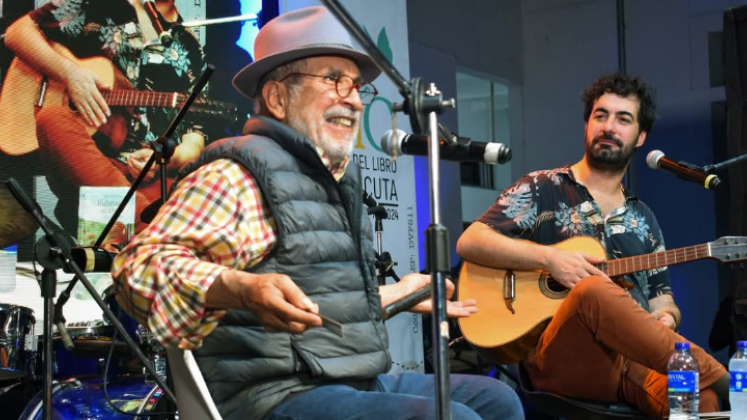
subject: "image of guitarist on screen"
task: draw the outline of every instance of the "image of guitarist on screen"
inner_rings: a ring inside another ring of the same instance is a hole
[[[656,106],[654,91],[640,78],[614,74],[598,78],[583,93],[585,128],[585,154],[578,163],[551,170],[539,170],[524,176],[502,193],[493,205],[468,228],[458,241],[457,252],[466,260],[483,266],[516,270],[541,270],[547,273],[568,292],[544,331],[537,335],[522,360],[534,387],[574,398],[610,402],[625,401],[655,419],[668,415],[666,364],[675,349],[675,342],[686,341],[677,331],[682,317],[672,295],[668,270],[665,266],[621,276],[608,276],[601,268],[606,258],[611,260],[665,250],[662,233],[651,209],[624,188],[621,182],[634,151],[643,144],[654,123]],[[718,397],[727,398],[729,377],[724,367],[697,345],[690,344],[700,368],[700,411],[718,411]],[[516,296],[516,301],[526,303],[527,295]],[[494,329],[509,329],[502,323],[495,323]]]
[[[45,175],[51,189],[60,200],[56,213],[67,231],[74,233],[75,225],[70,223],[77,215],[77,190],[82,186],[129,186],[152,154],[148,143],[163,134],[178,110],[174,105],[172,92],[187,92],[206,66],[199,41],[192,32],[183,28],[168,30],[181,18],[173,0],[54,0],[15,21],[6,31],[6,43],[28,73],[36,72],[49,80],[44,105],[35,110],[36,136],[29,139],[14,138],[11,144],[4,144],[7,154],[21,154],[38,148]],[[189,112],[174,135],[180,142],[168,166],[170,175],[175,175],[179,168],[195,159],[205,146],[201,120]],[[141,211],[161,196],[156,164],[136,193],[136,232],[146,226],[138,219]],[[64,97],[61,101],[51,100],[56,90]]]

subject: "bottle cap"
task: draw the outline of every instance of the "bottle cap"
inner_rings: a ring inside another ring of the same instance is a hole
[[[690,348],[690,343],[688,342],[677,342],[675,345],[675,349],[678,350],[689,350]]]
[[[743,340],[745,341],[738,341],[737,344],[737,348],[740,349],[747,349],[747,340]]]

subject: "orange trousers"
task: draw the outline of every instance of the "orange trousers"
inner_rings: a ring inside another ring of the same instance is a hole
[[[668,414],[667,383],[667,363],[674,351],[676,342],[687,341],[684,337],[667,328],[643,309],[617,285],[601,277],[588,277],[578,282],[570,292],[527,360],[525,366],[535,388],[575,398],[608,402],[625,401],[653,418],[662,418]],[[700,412],[718,411],[718,396],[709,387],[727,373],[726,369],[699,346],[691,343],[691,352],[698,362],[700,374]]]
[[[85,122],[66,106],[44,106],[36,116],[40,156],[43,162],[45,175],[50,188],[60,200],[60,205],[66,206],[61,212],[71,214],[70,221],[77,220],[77,205],[80,186],[124,186],[129,187],[134,179],[130,176],[127,165],[114,158],[122,145],[126,134],[127,125],[122,116],[114,114],[108,123],[100,128],[108,139],[107,145],[97,144],[86,130]],[[141,184],[135,195],[136,205],[136,232],[147,226],[139,220],[140,213],[152,202],[159,199],[161,194],[159,178],[157,176],[152,182]],[[75,228],[68,225],[66,229]],[[78,232],[67,232],[74,235]]]

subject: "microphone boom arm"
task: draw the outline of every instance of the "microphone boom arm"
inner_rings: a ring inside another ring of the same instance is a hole
[[[716,164],[703,166],[703,170],[707,173],[712,173],[724,168],[732,165],[747,159],[747,153],[741,155]]]

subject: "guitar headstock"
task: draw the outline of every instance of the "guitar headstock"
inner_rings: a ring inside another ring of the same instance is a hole
[[[747,260],[747,237],[737,236],[724,236],[715,241],[708,243],[711,257],[725,263],[732,263]]]

